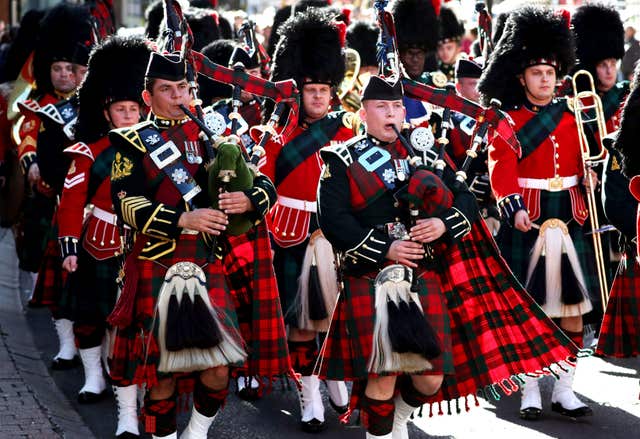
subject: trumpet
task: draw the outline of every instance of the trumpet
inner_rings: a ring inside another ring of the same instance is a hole
[[[606,158],[607,152],[601,143],[607,134],[605,118],[601,100],[595,89],[594,81],[592,75],[587,70],[580,70],[572,76],[573,96],[570,101],[573,105],[573,111],[575,115],[585,177],[589,179],[589,183],[587,193],[588,209],[596,260],[596,266],[603,309],[605,312],[608,299],[608,291],[606,273],[601,238],[598,231],[600,227],[597,215],[597,205],[593,185],[590,181],[589,171],[592,167]],[[598,150],[592,154],[586,133],[596,125],[597,129],[598,143],[597,141]],[[589,90],[578,92],[577,84],[580,77],[587,77],[589,85]]]

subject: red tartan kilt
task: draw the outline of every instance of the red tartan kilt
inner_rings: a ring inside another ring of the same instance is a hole
[[[600,332],[598,346],[596,352],[601,355],[621,358],[640,355],[640,266],[634,257],[626,257],[621,262],[620,268],[614,280]],[[623,264],[628,264],[625,270]]]
[[[288,351],[286,334],[280,302],[277,283],[274,272],[271,246],[267,226],[263,221],[243,235],[237,236],[228,236],[229,249],[223,260],[225,276],[237,314],[242,336],[248,347],[248,359],[242,370],[245,374],[269,377],[290,373],[291,369]]]
[[[42,260],[42,264],[38,273],[37,283],[32,297],[28,304],[35,307],[42,306],[48,306],[58,308],[62,297],[62,292],[67,276],[67,272],[62,269],[62,262],[59,244],[56,238],[48,240]]]
[[[361,277],[345,276],[344,281],[345,288],[340,297],[325,344],[320,366],[320,376],[334,380],[354,380],[365,379],[371,375],[366,368],[372,351],[375,316],[375,293],[374,280],[379,271],[373,271]],[[431,362],[434,368],[417,374],[431,375],[436,374],[448,374],[453,372],[451,357],[451,342],[448,316],[445,298],[439,286],[437,276],[433,271],[425,271],[420,274],[419,289],[419,296],[426,318],[440,339],[442,354]]]

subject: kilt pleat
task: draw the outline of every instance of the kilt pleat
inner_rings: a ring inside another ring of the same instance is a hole
[[[120,266],[120,260],[116,257],[98,261],[88,253],[80,246],[78,254],[78,266],[75,272],[67,275],[62,294],[61,307],[74,323],[74,327],[83,328],[79,330],[85,333],[92,328],[106,328],[106,318],[113,309],[117,295],[118,287],[116,280]]]
[[[298,279],[301,273],[305,254],[309,240],[308,239],[297,245],[285,248],[274,246],[274,269],[277,274],[277,280],[281,306],[284,313],[285,324],[291,327],[297,328],[298,324],[298,319],[297,304],[296,300],[298,288]]]
[[[274,272],[270,241],[267,226],[263,221],[244,235],[228,237],[230,251],[225,255],[224,262],[225,273],[238,315],[242,335],[247,345],[248,358],[244,368],[246,374],[268,377],[291,373],[291,369],[286,334],[278,291],[278,286]]]
[[[621,262],[612,286],[606,310],[600,331],[599,340],[596,352],[601,355],[621,358],[640,355],[640,266],[634,256],[625,255]]]
[[[70,318],[63,309],[60,308],[62,297],[62,292],[67,279],[67,272],[62,269],[62,260],[57,236],[58,230],[56,217],[54,216],[53,224],[50,229],[36,284],[33,295],[29,302],[29,306],[37,307],[40,306],[49,306],[56,315],[55,318]]]

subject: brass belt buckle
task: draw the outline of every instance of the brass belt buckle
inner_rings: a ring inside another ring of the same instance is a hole
[[[563,189],[563,178],[561,177],[556,177],[549,179],[548,182],[549,191],[559,191]]]

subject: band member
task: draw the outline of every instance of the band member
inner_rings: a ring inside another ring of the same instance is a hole
[[[477,89],[477,84],[482,73],[482,65],[474,60],[462,59],[457,61],[455,68],[455,80],[456,90],[458,94],[465,98],[475,102],[480,102],[480,95]],[[475,124],[475,119],[471,118],[460,113],[454,112],[451,117],[454,129],[451,134],[448,152],[458,164],[462,164],[466,155],[466,151],[470,145],[473,131]]]
[[[438,66],[438,70],[442,72],[446,75],[448,81],[454,81],[455,77],[455,67],[461,53],[461,41],[465,31],[464,25],[462,21],[458,19],[453,9],[447,6],[442,6],[439,17],[440,30],[437,48]]]
[[[366,134],[339,145],[323,148],[322,155],[325,165],[319,187],[319,220],[322,230],[337,251],[341,252],[341,293],[320,362],[321,375],[333,379],[353,380],[352,409],[359,408],[368,438],[408,437],[407,422],[414,409],[425,403],[465,398],[480,388],[493,389],[498,374],[510,376],[537,370],[543,363],[560,361],[576,350],[524,291],[501,259],[484,224],[478,220],[475,200],[464,183],[456,182],[454,172],[449,165],[439,179],[430,164],[412,169],[416,164],[408,138],[419,136],[419,127],[399,138],[397,133],[404,119],[401,84],[373,76],[364,91],[360,116],[366,126]],[[533,333],[541,336],[542,350],[531,349],[530,338]]]
[[[319,152],[322,147],[337,141],[343,141],[353,136],[351,121],[352,114],[344,111],[328,113],[337,86],[344,78],[345,62],[342,52],[340,31],[331,12],[312,8],[287,21],[280,29],[281,37],[274,54],[274,62],[271,79],[275,81],[293,78],[301,89],[302,99],[300,122],[289,138],[281,143],[273,142],[266,147],[266,161],[261,170],[274,181],[279,196],[269,215],[269,225],[275,251],[274,262],[285,321],[289,327],[289,347],[294,369],[302,375],[301,412],[301,426],[304,431],[317,432],[324,428],[325,419],[319,380],[313,371],[318,355],[318,331],[326,331],[327,322],[335,303],[335,296],[332,304],[311,296],[312,292],[298,288],[310,269],[307,254],[312,254],[318,247],[309,244],[318,242],[316,194],[322,163]],[[348,392],[343,382],[327,381],[331,404],[340,412],[344,412],[348,403]],[[303,301],[310,304],[305,312],[301,305]],[[318,268],[319,276],[327,276],[326,272]],[[319,258],[318,264],[329,262],[325,259]],[[322,278],[322,282],[332,283]]]
[[[406,73],[409,78],[438,87],[444,87],[447,82],[446,75],[437,70],[437,63],[435,59],[435,51],[438,43],[439,25],[437,14],[433,4],[430,0],[397,0],[392,7],[392,12],[396,28],[399,57]],[[404,105],[407,111],[407,121],[418,124],[431,117],[429,111],[421,101],[404,97]]]
[[[549,317],[560,319],[559,325],[580,348],[583,342],[583,315],[593,309],[589,293],[596,291],[595,264],[592,250],[584,235],[582,226],[590,213],[587,209],[583,184],[584,168],[575,118],[564,99],[554,100],[556,79],[566,73],[574,64],[573,41],[565,19],[548,9],[527,7],[511,12],[503,35],[488,61],[478,87],[484,99],[498,98],[514,122],[522,148],[518,152],[498,138],[489,146],[489,169],[491,186],[501,212],[504,223],[497,238],[504,256],[512,270]],[[575,368],[561,372],[552,394],[552,410],[571,417],[590,415],[592,410],[578,399],[572,390]],[[524,420],[540,418],[542,406],[537,380],[528,378],[523,390],[520,415]]]
[[[61,3],[50,10],[41,21],[39,42],[34,54],[33,66],[37,89],[52,93],[48,99],[41,99],[37,105],[32,102],[25,102],[23,107],[30,109],[38,122],[29,121],[30,134],[25,132],[19,152],[32,192],[26,201],[24,211],[24,240],[20,253],[23,270],[39,272],[29,306],[49,306],[53,316],[60,347],[50,366],[58,370],[74,367],[77,363],[77,351],[74,340],[72,323],[61,307],[60,299],[65,276],[62,271],[55,217],[57,198],[61,193],[69,161],[61,151],[72,143],[72,127],[77,111],[77,101],[72,96],[81,80],[85,69],[79,64],[86,63],[91,46],[91,19],[87,6]]]
[[[101,362],[102,354],[101,348],[106,328],[106,318],[115,305],[122,241],[111,199],[110,173],[115,151],[107,136],[109,130],[134,125],[140,121],[143,104],[141,96],[144,84],[144,76],[150,53],[144,40],[137,38],[112,37],[100,44],[91,54],[88,73],[78,93],[81,108],[75,128],[75,137],[79,142],[64,150],[72,159],[65,183],[58,212],[59,226],[58,230],[63,268],[70,274],[66,292],[72,305],[70,312],[74,322],[74,330],[85,375],[85,382],[78,395],[79,403],[94,403],[105,394],[106,384]],[[124,385],[116,380],[114,390],[118,406],[118,425],[115,433],[117,438],[138,437],[137,394],[136,386],[132,384]],[[93,206],[90,217],[84,221],[85,205]]]
[[[487,163],[487,151],[485,143],[478,152],[478,156],[472,161],[467,174],[467,183],[471,191],[475,196],[480,208],[480,212],[491,232],[495,237],[500,227],[500,216],[490,187]],[[449,142],[447,150],[459,168],[467,157],[466,151],[470,148],[476,123],[475,119],[457,112],[452,112],[451,116],[452,128],[449,132]],[[482,72],[482,65],[475,60],[461,59],[457,60],[455,72],[456,79],[455,83],[457,93],[465,98],[475,102],[480,102],[480,96],[477,85]]]
[[[613,7],[600,4],[586,4],[577,8],[571,18],[571,22],[576,44],[576,52],[577,64],[575,70],[585,69],[592,74],[597,92],[601,97],[606,123],[606,132],[610,133],[618,129],[620,125],[620,114],[625,98],[629,91],[629,80],[618,81],[619,73],[617,63],[624,55],[624,28],[619,14]]]
[[[603,202],[605,213],[610,222],[621,232],[621,247],[625,251],[613,283],[601,328],[597,352],[602,355],[616,357],[640,356],[640,312],[637,283],[640,279],[640,267],[638,262],[636,213],[638,206],[637,197],[629,191],[629,178],[640,174],[638,165],[637,152],[638,124],[640,117],[640,67],[636,67],[635,78],[623,110],[620,130],[613,136],[614,142],[608,149],[609,153],[603,177]]]
[[[186,78],[186,63],[177,56],[152,53],[146,72],[143,99],[151,111],[149,120],[135,126],[112,131],[109,137],[116,149],[111,171],[112,200],[119,217],[136,232],[136,242],[125,264],[123,291],[109,321],[128,330],[118,332],[114,343],[110,372],[121,379],[148,386],[144,407],[145,429],[155,437],[176,437],[176,391],[176,379],[189,372],[189,381],[195,380],[193,395],[194,408],[183,437],[204,438],[228,392],[229,368],[245,364],[251,375],[270,378],[290,371],[284,328],[273,271],[267,232],[262,219],[275,199],[275,191],[269,179],[256,173],[252,188],[242,191],[208,193],[205,153],[205,144],[200,141],[198,125],[186,118],[180,105],[188,105],[191,98]],[[249,246],[256,250],[248,264],[256,264],[257,279],[241,279],[245,286],[242,290],[229,286],[224,266],[237,250]],[[232,215],[242,215],[256,225],[246,233],[235,236],[225,234]],[[220,209],[210,209],[214,199],[218,201]]]

